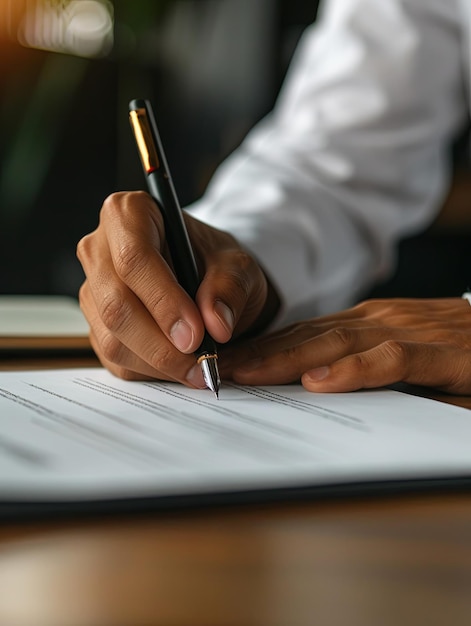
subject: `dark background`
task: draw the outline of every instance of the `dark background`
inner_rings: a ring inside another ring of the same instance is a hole
[[[171,0],[115,0],[115,45],[108,58],[90,59],[26,48],[6,37],[1,41],[0,74],[0,293],[76,294],[84,276],[74,254],[77,240],[96,226],[100,207],[106,195],[116,190],[143,188],[144,180],[127,119],[127,101],[137,97],[151,98],[155,106],[160,130],[180,200],[184,206],[200,196],[217,164],[235,148],[253,124],[271,109],[297,41],[304,27],[316,18],[317,2],[302,0]],[[437,296],[458,294],[470,284],[471,252],[469,230],[432,228],[429,232],[401,243],[398,272],[394,279],[374,291],[373,295]],[[462,139],[455,148],[457,168],[467,171],[467,150]]]

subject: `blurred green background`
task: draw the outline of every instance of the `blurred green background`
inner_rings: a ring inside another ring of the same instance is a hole
[[[95,0],[106,8],[113,21],[111,37],[95,55],[76,53],[69,37],[65,44],[48,30],[46,16],[61,16],[84,0],[0,0],[0,293],[76,294],[84,276],[74,254],[77,240],[96,226],[99,210],[106,195],[116,190],[144,188],[143,175],[128,123],[127,103],[138,96],[152,99],[176,187],[183,206],[200,197],[217,164],[235,148],[253,124],[271,109],[301,31],[317,17],[317,0]],[[452,295],[471,281],[469,231],[432,231],[401,243],[398,275],[374,293],[380,295]],[[467,169],[467,143],[460,141],[455,151],[458,167]],[[35,1],[43,12],[32,16],[27,30],[24,19]]]
[[[175,182],[182,204],[187,204],[201,195],[214,168],[240,141],[249,128],[271,108],[291,53],[303,27],[315,18],[318,2],[257,0],[116,0],[110,3],[114,20],[114,45],[107,55],[89,58],[67,53],[29,48],[18,39],[22,21],[33,0],[0,0],[0,277],[0,293],[65,293],[75,295],[83,278],[74,252],[78,239],[96,226],[100,204],[111,191],[142,188],[144,180],[127,118],[127,101],[140,96],[152,99]],[[67,0],[36,0],[60,11],[67,7]]]

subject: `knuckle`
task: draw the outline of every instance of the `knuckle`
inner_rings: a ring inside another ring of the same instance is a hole
[[[122,327],[126,324],[129,319],[131,314],[130,305],[119,291],[114,291],[104,297],[101,303],[99,311],[100,317],[105,327],[113,333],[119,332]]]
[[[375,307],[375,303],[376,301],[371,299],[367,299],[357,304],[353,307],[353,310],[361,314],[365,314],[369,312]]]
[[[83,312],[85,308],[85,304],[87,299],[87,295],[86,294],[88,285],[85,281],[80,287],[78,291],[78,300],[80,308]]]
[[[355,369],[362,370],[367,366],[368,362],[367,358],[365,357],[364,353],[356,353],[352,355],[349,355],[349,360],[354,365]]]
[[[113,214],[120,211],[120,207],[125,203],[123,202],[129,194],[129,192],[122,191],[118,192],[115,192],[107,196],[102,205],[101,212],[100,212],[103,217],[109,214]]]
[[[103,334],[100,340],[100,351],[105,360],[111,363],[119,363],[122,353],[123,349],[123,345],[111,332],[107,332]]]
[[[300,359],[300,355],[298,346],[288,346],[283,352],[283,356],[284,360],[291,363],[298,364]]]
[[[83,263],[90,259],[92,256],[92,252],[94,248],[94,244],[95,238],[94,232],[93,232],[86,235],[79,240],[76,247],[76,255],[79,260]]]
[[[286,336],[290,337],[292,341],[301,342],[309,340],[316,336],[316,330],[315,325],[309,321],[305,321],[303,322],[299,322],[292,324],[285,328]]]
[[[331,332],[330,330],[331,339],[335,345],[339,345],[345,349],[350,348],[354,342],[353,332],[349,329],[345,327],[334,328]]]
[[[168,291],[163,290],[158,292],[154,292],[152,296],[146,305],[150,313],[155,320],[159,318],[162,312],[167,314],[175,308],[176,302],[175,297]]]
[[[114,221],[117,219],[125,219],[128,215],[132,217],[135,213],[135,207],[136,203],[143,205],[145,204],[150,205],[151,199],[148,193],[143,191],[119,191],[111,194],[104,200],[100,212],[100,221]]]
[[[125,283],[129,277],[137,275],[145,269],[148,264],[148,260],[149,256],[143,245],[140,245],[136,242],[132,241],[121,245],[117,252],[116,256],[114,260],[116,273]]]
[[[388,310],[385,300],[377,299],[366,299],[353,307],[353,310],[362,318],[377,317],[375,316],[381,315]]]
[[[407,364],[408,360],[408,351],[405,343],[395,340],[387,340],[383,345],[383,350],[386,356],[390,358],[395,362],[399,364]]]
[[[356,353],[349,356],[348,361],[351,366],[353,371],[357,372],[359,374],[364,373],[365,377],[372,367],[372,360],[368,354],[364,353]]]
[[[171,372],[175,373],[175,352],[170,349],[165,347],[162,345],[158,345],[151,353],[149,356],[149,362],[152,367],[158,371],[164,374],[168,374]]]

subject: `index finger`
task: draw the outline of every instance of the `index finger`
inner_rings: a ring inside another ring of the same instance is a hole
[[[427,343],[408,341],[388,340],[367,351],[349,355],[327,366],[307,371],[302,377],[302,383],[306,389],[320,393],[353,391],[363,388],[377,388],[400,382],[438,388],[448,393],[461,394],[471,394],[471,377],[470,373],[471,357],[471,350],[446,343]]]
[[[104,230],[114,269],[118,277],[139,299],[165,335],[181,352],[190,353],[196,350],[201,343],[204,333],[203,321],[195,303],[179,284],[169,264],[163,255],[165,248],[165,235],[162,217],[157,206],[147,193],[141,192],[114,194],[107,199],[102,208],[100,222]]]

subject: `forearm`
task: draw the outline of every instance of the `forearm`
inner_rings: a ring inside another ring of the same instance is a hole
[[[398,238],[425,226],[437,212],[448,184],[447,147],[464,114],[464,102],[460,98],[459,53],[454,25],[436,0],[424,4],[420,21],[411,9],[413,2],[337,0],[316,29],[306,34],[274,113],[254,130],[240,148],[220,169],[202,201],[192,207],[199,218],[231,233],[261,261],[282,298],[281,323],[349,306],[374,282],[387,274],[393,264],[394,247]],[[368,20],[354,10],[372,8],[376,15],[375,34],[367,33]],[[390,36],[393,26],[398,33],[392,41]]]

